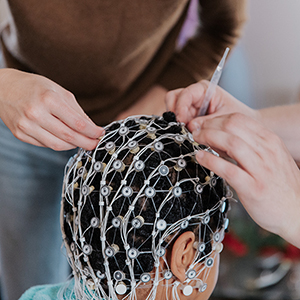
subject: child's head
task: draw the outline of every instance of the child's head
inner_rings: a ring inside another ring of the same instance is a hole
[[[68,163],[65,175],[62,203],[61,224],[69,259],[75,279],[75,294],[80,299],[118,299],[122,298],[143,299],[151,299],[167,297],[181,299],[187,296],[199,299],[207,299],[215,285],[218,269],[219,253],[222,249],[222,240],[229,221],[226,217],[228,205],[229,188],[221,178],[199,165],[195,159],[195,151],[205,148],[195,143],[192,136],[182,124],[176,122],[175,116],[171,113],[166,113],[161,117],[132,117],[122,121],[114,122],[106,127],[106,133],[94,151],[81,150]]]

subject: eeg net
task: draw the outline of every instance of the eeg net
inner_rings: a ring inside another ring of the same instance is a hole
[[[61,225],[69,262],[72,268],[75,281],[74,294],[77,299],[136,299],[138,288],[148,289],[147,299],[154,299],[158,286],[163,285],[166,289],[172,289],[173,298],[178,299],[178,288],[188,297],[195,289],[202,293],[207,287],[206,280],[214,263],[215,253],[222,252],[222,241],[228,225],[227,213],[228,201],[232,194],[224,180],[197,163],[195,157],[196,151],[210,151],[214,153],[211,149],[196,143],[191,134],[182,123],[177,122],[174,113],[165,113],[162,117],[152,116],[134,116],[121,121],[116,121],[105,127],[106,133],[93,151],[86,151],[82,149],[70,159],[66,167],[62,198]],[[193,231],[196,236],[194,261],[187,270],[185,282],[179,282],[172,273],[165,252],[171,248],[173,243],[179,235],[186,231]]]

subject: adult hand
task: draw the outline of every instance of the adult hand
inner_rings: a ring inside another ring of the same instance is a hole
[[[211,146],[216,151],[233,159],[236,164],[205,151],[199,151],[196,156],[199,163],[225,179],[236,191],[243,205],[253,219],[263,228],[281,236],[289,242],[300,248],[300,240],[299,236],[300,226],[300,172],[293,159],[282,141],[275,134],[253,119],[241,114],[235,113],[202,120],[198,122],[199,129],[193,132],[194,139],[199,143]]]
[[[98,142],[98,138],[104,134],[104,130],[94,124],[84,112],[78,104],[73,94],[63,88],[52,81],[42,76],[27,73],[11,69],[0,69],[0,117],[6,125],[17,138],[23,141],[37,146],[48,147],[57,150],[66,150],[74,148],[78,146],[88,150],[94,149]]]
[[[198,117],[198,112],[204,99],[205,94],[208,87],[209,83],[206,79],[182,89],[179,89],[168,92],[165,100],[168,110],[173,111],[176,115],[178,120],[185,123],[191,131],[195,130],[199,127],[198,123],[216,116],[230,113],[239,112],[257,119],[259,118],[258,112],[250,108],[238,100],[218,86],[210,102],[206,116]]]
[[[124,119],[129,116],[136,115],[162,115],[166,110],[165,98],[167,93],[167,91],[164,87],[157,85],[155,85],[151,88],[150,88],[148,92],[143,96],[135,103],[125,111],[118,115],[116,119],[118,120],[120,119]]]

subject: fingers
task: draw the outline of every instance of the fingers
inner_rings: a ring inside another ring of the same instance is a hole
[[[206,89],[207,85],[205,80],[195,84],[193,84],[184,89],[177,95],[175,111],[174,111],[179,121],[186,123],[186,124],[190,122],[193,118],[197,117],[198,112],[205,94]]]
[[[234,114],[223,115],[215,117],[209,116],[198,121],[197,126],[198,124],[197,130],[202,129],[211,129],[220,130],[228,133],[238,137],[245,141],[249,145],[253,148],[257,150],[257,152],[263,151],[264,148],[269,145],[265,145],[264,140],[270,136],[271,132],[260,124],[260,123],[251,118],[239,113],[232,113]]]
[[[17,123],[15,136],[23,141],[39,146],[48,147],[56,151],[72,149],[72,148],[79,147],[89,150],[94,149],[99,141],[98,138],[105,133],[103,128],[96,126],[84,113],[73,96],[70,97],[71,93],[64,93],[60,91],[59,95],[58,93],[47,90],[40,98],[39,105],[32,105],[28,106],[24,114]]]
[[[58,147],[68,147],[72,146],[72,148],[79,147],[83,148],[87,150],[91,150],[95,148],[99,142],[99,138],[91,138],[79,132],[74,130],[55,117],[50,115],[42,122],[41,127],[45,131],[53,135],[57,139],[62,141]],[[53,142],[57,143],[56,139],[52,138]],[[40,139],[43,137],[40,135]]]
[[[202,129],[193,133],[194,138],[198,143],[208,145],[212,148],[219,153],[225,153],[227,157],[234,159],[237,163],[239,167],[246,171],[249,175],[254,176],[256,170],[255,165],[262,163],[260,158],[256,153],[254,148],[239,137],[223,131],[214,129]]]
[[[33,123],[32,122],[31,127],[30,133],[27,131],[18,130],[14,135],[20,140],[27,143],[37,146],[50,148],[56,151],[57,151],[69,150],[74,148],[77,147],[64,141],[56,137],[52,134],[47,131],[44,130],[40,127]]]
[[[40,102],[42,104],[34,109],[28,110],[26,114],[27,118],[23,123],[22,129],[24,134],[34,139],[46,147],[56,150],[66,150],[79,147],[89,150],[94,149],[99,141],[98,138],[104,134],[104,129],[94,124],[78,104],[74,96],[69,92],[63,89],[58,88],[58,91],[47,90],[41,97]],[[32,123],[29,127],[28,123]]]
[[[103,128],[95,125],[78,104],[73,94],[69,92],[54,82],[42,76],[13,70],[8,72],[3,87],[16,86],[12,93],[9,88],[1,90],[1,97],[0,101],[2,107],[1,112],[6,112],[1,114],[1,118],[16,137],[26,142],[39,146],[49,147],[56,150],[65,150],[78,146],[90,150],[97,145],[99,137],[104,134]]]
[[[187,124],[190,122],[192,122],[188,125],[191,130],[195,130],[197,126],[197,121],[201,120],[201,118],[196,118],[198,117],[198,113],[204,99],[207,90],[209,86],[209,82],[206,80],[201,81],[191,85],[184,89],[180,89],[173,91],[169,92],[166,101],[168,106],[176,115],[178,120]],[[224,90],[217,86],[209,105],[207,115],[216,114],[214,115],[221,114],[227,111],[227,113],[242,110],[245,108],[241,107],[241,103],[236,99]]]
[[[206,81],[202,81],[191,85],[184,89],[179,89],[169,92],[166,97],[166,102],[168,110],[173,111],[176,115],[178,120],[187,124],[189,122],[196,117],[208,85]]]
[[[22,132],[18,132],[17,134],[14,134],[15,137],[20,140],[26,143],[31,144],[35,146],[42,147],[47,147],[47,146],[43,144],[39,141],[32,137]]]
[[[77,102],[73,95],[70,93],[61,101],[57,101],[53,103],[49,108],[49,113],[50,113],[61,121],[74,131],[79,133],[85,137],[93,139],[97,139],[105,133],[104,129],[94,124],[91,119],[87,116]],[[57,133],[54,135],[58,136]]]
[[[203,116],[196,118],[192,119],[188,124],[188,129],[193,132],[194,131],[195,131],[199,130],[202,126],[203,123],[210,119],[214,117],[214,115],[205,115],[207,116]]]
[[[179,94],[180,94],[183,89],[184,88],[180,88],[180,89],[173,90],[168,92],[165,99],[166,107],[167,111],[171,111],[175,112],[176,108],[177,99]]]
[[[37,146],[50,148],[56,151],[62,151],[72,149],[77,147],[81,147],[87,150],[93,150],[97,145],[99,141],[98,139],[92,139],[85,136],[73,130],[56,118],[50,115],[43,119],[42,124],[38,124],[30,121],[22,122],[22,126],[18,126],[18,130],[14,134],[17,138],[23,141]],[[26,129],[30,127],[30,130]]]
[[[232,114],[216,117],[202,122],[200,129],[193,132],[194,138],[198,143],[208,145],[221,154],[225,153],[229,157],[235,160],[240,168],[246,171],[249,175],[253,177],[257,176],[258,169],[257,166],[264,164],[264,160],[269,154],[272,146],[266,141],[272,133],[262,127],[262,125],[249,117],[239,114]]]
[[[199,163],[206,168],[213,171],[213,172],[227,181],[229,185],[230,185],[239,193],[240,190],[239,187],[243,186],[242,191],[245,195],[246,194],[251,191],[251,188],[253,184],[253,178],[245,171],[239,167],[228,161],[224,159],[206,151],[201,150],[196,154],[196,158]]]
[[[300,173],[293,160],[282,141],[274,134],[266,129],[265,132],[259,123],[248,117],[235,114],[215,118],[203,123],[199,131],[193,133],[196,141],[211,145],[215,149],[223,151],[227,153],[239,163],[236,165],[222,158],[205,151],[199,151],[196,155],[197,161],[203,166],[213,171],[227,181],[236,191],[241,202],[252,218],[263,228],[281,236],[299,247],[299,240],[298,236],[299,228],[293,225],[298,224],[299,214],[298,208],[300,191],[299,186]],[[239,120],[239,123],[233,123],[229,126],[225,124],[230,117],[234,121]],[[296,227],[296,232],[290,229]]]

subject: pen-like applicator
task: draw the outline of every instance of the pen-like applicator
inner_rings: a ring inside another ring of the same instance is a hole
[[[201,106],[198,112],[198,116],[204,116],[206,113],[211,99],[220,79],[223,67],[225,63],[225,60],[228,54],[229,50],[229,48],[227,47],[220,62],[219,63],[211,79],[203,101]]]

